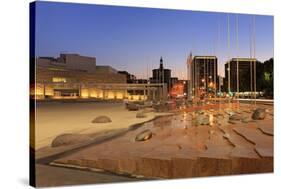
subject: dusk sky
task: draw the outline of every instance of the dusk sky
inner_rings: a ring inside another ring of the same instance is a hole
[[[37,2],[36,17],[36,56],[52,56],[57,57],[61,52],[74,53],[87,56],[94,56],[97,60],[97,65],[109,65],[119,70],[125,70],[135,75],[140,78],[147,78],[147,72],[151,76],[151,69],[159,67],[159,60],[162,55],[165,68],[172,68],[172,76],[176,76],[180,78],[186,78],[187,73],[186,60],[190,52],[194,55],[217,55],[219,63],[219,74],[224,75],[223,70],[223,66],[227,59],[238,56],[241,57],[250,57],[250,25],[253,15],[238,14],[239,30],[239,50],[236,49],[235,32],[236,14],[229,14],[230,22],[230,52],[228,52],[227,43],[227,13],[201,12],[182,10],[175,10],[111,6],[107,6],[84,4],[62,3],[46,2]],[[256,56],[258,60],[263,61],[273,57],[273,17],[256,15]]]

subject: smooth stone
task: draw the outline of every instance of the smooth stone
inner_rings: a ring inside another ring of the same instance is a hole
[[[113,121],[107,116],[99,116],[95,118],[92,122],[93,123],[108,123]]]
[[[266,110],[264,109],[258,108],[255,110],[254,111],[252,115],[252,119],[255,120],[261,120],[265,119],[266,115]]]
[[[203,110],[198,110],[194,112],[196,113],[194,114],[198,114],[201,115],[205,113]]]
[[[134,103],[128,103],[127,105],[127,109],[130,111],[135,111],[139,110],[139,105],[138,105]]]
[[[51,146],[52,147],[56,147],[70,145],[76,144],[84,142],[87,142],[91,140],[91,138],[89,136],[81,134],[73,134],[67,133],[69,134],[62,134],[58,136],[52,141]]]
[[[229,115],[230,116],[234,115],[236,113],[233,111],[228,109],[224,111],[226,112],[225,113]]]
[[[148,140],[152,137],[152,133],[151,130],[147,129],[148,130],[145,130],[141,132],[138,134],[137,135],[135,138],[135,141],[144,141]]]
[[[234,114],[229,116],[229,120],[233,120],[238,121],[242,119],[242,117],[240,115]]]
[[[146,101],[148,102],[144,102],[144,106],[147,107],[152,107],[153,106],[153,102],[151,101]]]
[[[196,119],[196,125],[209,125],[210,124],[209,117],[208,115],[203,115],[201,114],[197,116]]]

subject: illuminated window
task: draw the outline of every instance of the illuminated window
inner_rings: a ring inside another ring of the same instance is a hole
[[[66,82],[66,78],[57,77],[53,77],[52,80],[52,82],[61,82],[65,83]]]

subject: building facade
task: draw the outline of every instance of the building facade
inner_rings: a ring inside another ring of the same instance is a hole
[[[96,65],[96,57],[87,57],[76,54],[61,54],[58,58],[48,57],[40,57],[36,59],[35,77],[36,79],[35,86],[31,86],[31,97],[38,99],[62,99],[85,98],[108,99],[119,99],[140,100],[145,100],[151,98],[156,98],[160,96],[159,91],[164,89],[164,85],[160,85],[128,84],[126,75],[118,73],[118,71],[109,66],[100,66]],[[140,95],[133,91],[141,90],[144,92]],[[129,90],[134,92],[132,93],[128,93]]]
[[[254,62],[257,62],[257,60],[252,58],[232,58],[229,62],[225,63],[225,71],[224,86],[225,92],[229,92],[229,86],[230,88],[230,92],[237,92],[238,87],[240,92],[248,92],[252,90],[253,90],[254,86],[253,82],[251,84],[251,69],[252,71],[252,79],[253,81],[254,74]],[[237,87],[238,81],[239,79],[239,87],[238,85]],[[237,78],[237,73],[239,76],[239,78]],[[229,79],[228,75],[230,75]]]
[[[135,75],[128,73],[130,72],[124,71],[118,71],[118,73],[126,76],[127,82],[128,83],[135,83],[136,79],[136,76]]]
[[[207,96],[211,97],[215,95],[218,87],[218,83],[217,78],[218,78],[217,69],[217,57],[215,56],[194,56],[189,63],[190,65],[190,86],[189,90],[191,90],[189,94],[193,97],[200,97]]]
[[[163,60],[161,56],[160,61],[160,65],[158,69],[153,69],[152,72],[152,77],[150,79],[150,83],[161,83],[166,84],[168,92],[169,92],[172,86],[171,85],[171,70],[169,69],[165,69],[163,65]]]

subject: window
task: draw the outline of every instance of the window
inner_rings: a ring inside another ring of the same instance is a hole
[[[66,78],[57,77],[53,77],[52,80],[52,82],[56,82],[54,83],[61,82],[66,83]]]

